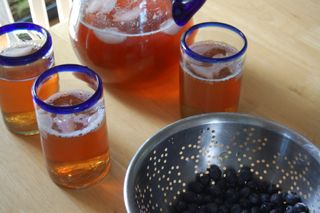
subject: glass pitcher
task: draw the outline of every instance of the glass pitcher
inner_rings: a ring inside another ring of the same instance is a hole
[[[141,86],[151,82],[158,83],[162,83],[158,79],[162,76],[178,76],[179,50],[179,41],[182,34],[192,24],[192,20],[181,27],[176,24],[172,17],[172,0],[74,0],[69,26],[69,33],[75,52],[82,63],[99,73],[105,83],[124,87]]]

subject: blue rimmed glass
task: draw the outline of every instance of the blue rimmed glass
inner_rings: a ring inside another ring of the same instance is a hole
[[[32,92],[40,134],[42,147],[47,164],[47,168],[52,179],[58,185],[70,188],[81,188],[86,187],[101,180],[110,170],[109,150],[108,145],[104,102],[103,97],[103,85],[100,77],[93,71],[87,67],[73,64],[66,64],[51,68],[43,73],[36,79],[32,88]],[[46,89],[53,79],[57,79],[59,87],[58,90],[49,92]],[[47,91],[44,94],[43,90]]]
[[[216,22],[205,22],[193,26],[184,33],[181,39],[180,81],[180,109],[182,117],[198,114],[212,112],[237,112],[240,95],[241,83],[246,52],[248,46],[246,36],[237,28],[228,24]]]
[[[57,66],[48,70],[39,76],[35,82],[32,89],[32,93],[35,104],[44,110],[56,114],[69,114],[81,112],[86,110],[95,105],[98,101],[102,99],[103,90],[102,81],[100,77],[93,71],[87,67],[73,64],[67,64],[63,65]],[[43,83],[52,77],[59,73],[63,73],[64,72],[70,72],[75,74],[75,76],[82,76],[83,80],[87,82],[91,87],[91,88],[95,88],[95,92],[93,94],[89,99],[82,103],[70,106],[54,106],[47,103],[38,96],[37,92]]]
[[[16,23],[5,25],[0,28],[0,35],[3,39],[0,51],[0,66],[15,66],[26,65],[36,61],[44,57],[48,54],[52,52],[52,39],[50,34],[47,30],[40,26],[32,23],[20,22],[22,23]],[[12,45],[12,41],[16,45],[23,45],[27,43],[30,44],[31,42],[41,46],[36,51],[30,54],[19,56],[8,56],[2,55],[3,49],[10,47]]]
[[[0,48],[0,103],[2,115],[8,129],[15,133],[27,135],[37,134],[38,130],[34,111],[31,93],[31,87],[35,78],[44,71],[53,66],[54,60],[52,41],[51,37],[48,31],[40,26],[32,23],[22,23],[24,22],[10,24],[0,27],[0,39],[1,43]]]

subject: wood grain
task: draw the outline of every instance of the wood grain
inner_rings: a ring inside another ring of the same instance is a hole
[[[283,124],[299,132],[320,146],[320,2],[315,0],[285,0],[281,1],[247,0],[209,0],[195,18],[195,22],[212,21],[226,22],[239,28],[247,35],[249,43],[239,111],[264,117]],[[165,97],[153,97],[149,91],[139,91],[134,94],[112,88],[105,88],[105,97],[107,109],[107,118],[112,161],[112,171],[102,182],[88,189],[75,191],[58,188],[49,178],[46,171],[38,136],[30,137],[21,137],[9,133],[1,121],[0,130],[2,134],[0,141],[0,212],[125,212],[122,191],[123,180],[126,168],[131,158],[142,143],[149,137],[161,128],[170,123],[179,119],[178,102],[178,90],[167,87],[161,88],[165,91],[170,90],[170,96]],[[55,50],[56,64],[71,63],[79,63],[73,52],[68,35],[66,22],[51,28]]]

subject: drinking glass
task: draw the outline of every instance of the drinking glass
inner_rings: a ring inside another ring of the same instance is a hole
[[[30,135],[38,133],[38,131],[31,93],[31,88],[35,78],[44,71],[53,66],[54,60],[52,42],[49,32],[40,26],[30,23],[14,23],[0,27],[0,106],[4,122],[9,130],[17,134]],[[48,93],[57,89],[56,79],[52,77],[51,82],[52,83],[42,90],[44,97]]]
[[[106,121],[102,82],[99,76],[93,71],[86,67],[78,65],[67,64],[51,68],[40,75],[36,80],[32,89],[32,93],[35,105],[36,115],[40,133],[42,148],[46,161],[48,171],[52,179],[57,184],[69,188],[82,188],[98,182],[110,171],[110,162],[107,136]],[[51,93],[48,98],[43,98],[41,91],[49,83],[51,78],[55,78],[58,75],[59,90]]]
[[[181,116],[184,117],[196,114],[211,112],[233,112],[237,111],[239,101],[242,75],[243,75],[243,68],[247,46],[247,40],[245,36],[240,30],[233,26],[224,23],[212,22],[207,22],[198,24],[193,26],[184,33],[181,40],[180,80],[180,106]]]

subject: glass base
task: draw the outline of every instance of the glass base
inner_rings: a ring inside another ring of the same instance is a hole
[[[12,113],[8,113],[2,112],[3,116],[3,119],[8,129],[13,133],[21,135],[34,135],[39,134],[38,128],[34,111],[30,111],[32,112]]]
[[[13,131],[10,129],[9,128],[10,131],[16,134],[28,136],[36,135],[39,134],[39,130],[25,131]]]
[[[82,189],[88,187],[97,183],[101,181],[109,172],[111,168],[111,162],[110,164],[109,154],[104,154],[102,155],[88,160],[76,162],[59,163],[47,162],[49,174],[51,178],[57,185],[65,188],[74,189]]]

